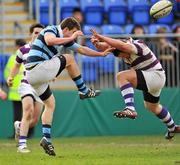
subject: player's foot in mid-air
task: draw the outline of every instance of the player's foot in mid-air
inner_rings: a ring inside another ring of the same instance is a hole
[[[16,121],[14,122],[15,136],[15,140],[18,140],[20,135],[20,123],[22,122],[18,121]]]
[[[30,153],[31,151],[26,147],[28,146],[20,146],[17,148],[17,152],[22,153]]]
[[[174,131],[169,131],[169,129],[165,135],[165,138],[169,140],[170,140],[174,137],[176,133],[180,133],[180,126],[178,125],[176,125]]]
[[[122,111],[116,111],[113,113],[114,117],[119,118],[126,118],[135,119],[137,116],[137,112],[133,110],[126,108]]]
[[[80,99],[83,99],[81,100],[89,98],[93,98],[100,95],[101,91],[99,90],[94,90],[90,88],[89,88],[87,93],[83,93],[79,91],[79,95]]]
[[[55,156],[56,155],[54,149],[53,145],[51,145],[53,144],[49,142],[46,137],[43,137],[40,142],[40,147],[41,145],[45,152],[46,153],[51,156]]]

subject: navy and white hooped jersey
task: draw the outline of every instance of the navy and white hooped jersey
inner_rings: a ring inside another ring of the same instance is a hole
[[[131,66],[129,67],[131,67],[136,70],[138,69],[143,70],[151,70],[162,69],[162,67],[159,61],[154,54],[150,49],[143,41],[139,40],[133,40],[132,43],[136,48],[137,50],[137,54],[131,54],[130,58],[126,59],[124,59],[125,62]]]
[[[50,60],[53,56],[58,54],[59,52],[59,47],[62,46],[71,50],[76,51],[81,46],[73,41],[69,43],[62,45],[58,45],[48,46],[45,41],[44,39],[44,35],[47,33],[49,33],[55,35],[56,37],[63,38],[63,34],[60,25],[57,26],[53,25],[51,26],[49,26],[42,30],[37,38],[33,43],[28,56],[27,61],[25,65],[25,69],[26,68],[36,65],[34,64],[42,63],[43,61]]]
[[[25,66],[27,60],[28,54],[30,50],[31,47],[30,43],[27,44],[19,48],[17,53],[16,60],[17,63],[22,64],[22,62]],[[28,83],[26,79],[26,78],[25,74],[26,76],[26,72],[24,69],[23,76],[21,82]]]

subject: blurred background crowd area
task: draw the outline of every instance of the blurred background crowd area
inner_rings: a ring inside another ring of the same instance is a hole
[[[156,20],[150,17],[149,13],[150,7],[159,0],[1,0],[0,5],[0,16],[1,20],[0,25],[0,85],[6,88],[6,84],[4,76],[4,69],[8,60],[10,55],[14,53],[17,49],[15,45],[18,39],[22,39],[28,42],[29,38],[29,27],[32,23],[39,22],[45,25],[59,24],[61,20],[67,17],[72,16],[76,18],[82,26],[82,30],[86,36],[78,40],[81,44],[86,45],[94,49],[95,49],[89,40],[91,34],[89,30],[91,28],[95,28],[99,33],[110,36],[115,38],[131,36],[135,39],[143,39],[149,47],[150,47],[161,62],[166,72],[167,78],[166,87],[180,87],[180,15],[180,0],[173,1],[173,10],[169,15],[163,18]],[[95,58],[77,55],[75,57],[82,71],[83,77],[87,83],[93,87],[100,88],[112,88],[117,87],[115,76],[118,71],[128,68],[121,59],[117,59],[111,54],[104,58],[101,57]],[[65,72],[58,80],[52,83],[52,88],[57,89],[75,89],[73,83]]]

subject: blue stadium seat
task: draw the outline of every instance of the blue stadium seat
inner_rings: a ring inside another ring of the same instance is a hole
[[[61,19],[65,19],[64,18],[72,16],[74,8],[78,7],[79,6],[77,1],[75,0],[59,0],[59,4],[61,13]]]
[[[179,1],[174,1],[173,4],[174,13],[177,18],[180,18],[180,1],[178,2]]]
[[[166,28],[168,33],[171,32],[171,28],[167,25],[165,24],[151,24],[149,27],[149,33],[151,34],[155,34],[156,33],[158,28],[163,27],[165,27]]]
[[[122,30],[121,26],[117,25],[111,25],[107,24],[109,25],[105,24],[107,25],[103,25],[101,26],[102,32],[102,34],[122,34],[123,32],[123,28]]]
[[[170,25],[174,23],[174,14],[172,11],[170,14],[164,17],[157,20],[157,23],[162,24],[169,24]]]
[[[102,25],[103,23],[104,18],[103,17],[104,11],[104,7],[102,5],[100,0],[80,0],[80,5],[82,10],[84,14],[85,22],[86,24],[95,25]]]
[[[150,8],[148,2],[143,0],[128,0],[128,4],[130,15],[131,13],[133,23],[136,24],[146,25],[150,23],[149,8]]]
[[[159,1],[160,0],[150,0],[151,5],[152,5]]]
[[[125,25],[127,21],[127,13],[128,9],[126,4],[124,0],[105,0],[104,3],[106,13],[107,11],[108,19],[108,23],[111,24]]]
[[[45,25],[48,25],[49,23],[49,13],[48,15],[49,11],[49,0],[40,0],[40,22]]]
[[[113,54],[110,54],[105,57],[98,57],[98,64],[100,73],[114,73],[115,69],[114,65],[115,67],[115,58]]]
[[[97,58],[90,57],[84,56],[82,56],[82,75],[84,80],[88,82],[95,82],[97,79],[97,73],[98,75],[97,70]]]
[[[127,25],[126,25],[124,29],[126,35],[127,34],[131,34],[132,30],[134,26],[134,24],[129,24]]]
[[[9,58],[9,55],[7,54],[0,54],[0,84],[5,84],[6,82],[5,78],[4,77],[4,70]]]
[[[85,35],[92,35],[92,32],[91,34],[90,29],[97,29],[95,30],[99,33],[101,33],[101,28],[99,26],[91,25],[84,25],[82,30]]]
[[[180,26],[180,23],[175,23],[173,24],[171,29],[173,30],[171,31],[176,30],[174,29],[178,26]]]

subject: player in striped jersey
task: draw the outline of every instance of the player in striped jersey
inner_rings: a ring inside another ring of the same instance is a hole
[[[17,121],[14,123],[15,129],[15,136],[19,141],[17,152],[24,153],[29,153],[30,151],[27,147],[27,137],[29,129],[30,128],[34,127],[37,123],[43,106],[41,99],[40,99],[35,91],[28,82],[25,75],[26,75],[26,71],[24,69],[23,77],[19,86],[19,93],[21,97],[23,108],[23,114],[22,119],[21,121]],[[16,75],[19,71],[21,64],[25,64],[26,62],[29,51],[32,44],[40,32],[44,27],[42,24],[36,23],[32,25],[31,24],[30,30],[29,28],[31,39],[31,41],[27,44],[20,48],[19,49],[16,58],[16,62],[10,73],[9,78],[8,76],[7,82],[8,86],[12,86],[13,80]]]
[[[49,81],[51,81],[55,78],[60,74],[62,70],[67,69],[69,74],[74,81],[79,91],[79,95],[81,99],[89,98],[94,97],[100,94],[99,90],[94,91],[86,86],[83,80],[79,69],[72,55],[68,54],[59,55],[58,52],[61,47],[64,47],[82,54],[90,56],[105,56],[113,50],[112,48],[108,48],[108,49],[102,52],[98,52],[84,46],[82,46],[74,42],[74,41],[78,36],[82,36],[84,34],[80,30],[81,28],[79,24],[74,18],[70,17],[63,20],[60,25],[56,26],[55,25],[49,26],[43,30],[41,32],[37,39],[34,42],[28,56],[27,61],[25,65],[27,72],[26,76],[28,81],[34,88],[43,102],[44,102],[45,108],[42,115],[42,122],[43,128],[42,126],[43,137],[40,142],[40,144],[43,148],[47,154],[55,156],[54,148],[51,141],[51,128],[55,106],[55,100],[53,95],[49,87]]]
[[[137,113],[135,109],[134,102],[134,88],[138,89],[143,91],[144,100],[144,104],[147,109],[153,113],[166,125],[168,130],[165,136],[166,139],[172,139],[176,133],[180,133],[180,126],[176,125],[175,124],[167,108],[162,106],[159,101],[161,91],[165,83],[166,78],[165,73],[160,63],[154,54],[144,42],[139,40],[134,40],[131,38],[125,40],[121,40],[113,39],[109,37],[106,37],[97,33],[93,28],[92,31],[93,35],[91,41],[95,45],[97,49],[102,50],[107,49],[107,47],[112,47],[116,48],[113,52],[115,56],[123,59],[131,68],[131,69],[123,71],[117,73],[117,78],[120,88],[122,96],[123,96],[126,107],[123,111],[118,111],[114,112],[114,116],[120,118],[127,118],[134,119],[137,117]]]

